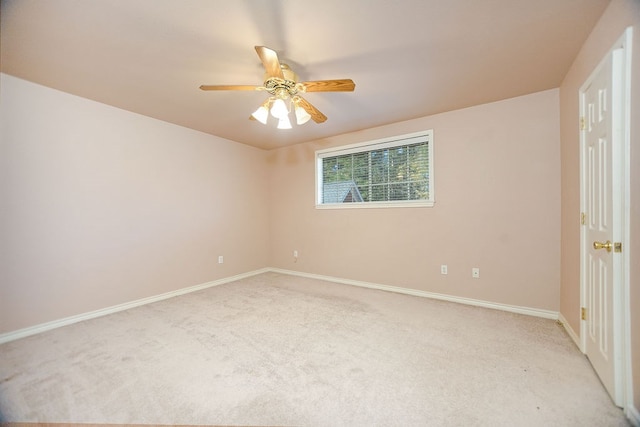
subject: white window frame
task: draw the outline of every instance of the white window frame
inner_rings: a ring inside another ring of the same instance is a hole
[[[315,152],[316,165],[315,190],[315,203],[316,209],[347,209],[378,208],[419,207],[433,207],[435,203],[433,159],[434,144],[433,133],[433,129],[419,132],[380,139],[376,140],[319,150]],[[323,203],[323,175],[322,166],[324,158],[342,155],[365,152],[406,145],[414,142],[423,142],[426,137],[428,145],[429,199],[417,200],[370,202],[328,203]]]

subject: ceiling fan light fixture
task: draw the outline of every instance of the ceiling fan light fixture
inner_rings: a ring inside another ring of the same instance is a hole
[[[285,117],[280,118],[277,127],[279,129],[292,129],[292,126],[290,121],[287,115],[283,116]]]
[[[297,125],[301,125],[305,123],[311,119],[311,117],[307,111],[303,108],[296,104],[295,106],[295,110],[296,120]]]
[[[268,92],[271,96],[264,104],[251,114],[250,119],[258,121],[266,125],[269,113],[279,120],[278,129],[291,129],[291,122],[288,116],[292,109],[295,109],[296,121],[297,125],[302,125],[310,119],[317,123],[323,123],[327,120],[326,116],[310,103],[297,94],[299,93],[318,92],[353,92],[356,84],[350,79],[339,79],[299,82],[298,77],[287,64],[280,63],[276,51],[264,46],[254,46],[265,70],[263,86],[249,85],[201,85],[200,89],[204,91],[236,90],[249,91],[259,90]]]

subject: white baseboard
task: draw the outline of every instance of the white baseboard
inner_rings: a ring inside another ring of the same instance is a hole
[[[578,334],[576,334],[576,333],[570,325],[564,316],[560,313],[559,315],[559,319],[558,319],[562,324],[565,330],[572,339],[578,348],[584,354],[584,350],[582,346],[581,341]]]
[[[103,316],[132,308],[215,286],[228,283],[270,271],[279,273],[323,280],[344,284],[381,290],[471,305],[523,314],[551,319],[558,319],[558,312],[525,307],[508,305],[472,299],[405,288],[327,276],[274,268],[264,268],[258,270],[205,283],[117,305],[36,325],[8,333],[0,334],[0,344],[4,343],[75,323]],[[568,333],[575,339],[572,331]],[[567,323],[563,322],[566,328]]]
[[[0,334],[0,344],[19,339],[64,326],[114,313],[132,308],[215,286],[228,283],[270,271],[278,273],[311,278],[349,285],[393,292],[422,297],[429,298],[511,312],[521,314],[557,320],[560,313],[552,311],[504,304],[449,295],[429,292],[406,288],[320,275],[275,268],[265,268],[229,277],[137,300],[57,320],[36,325],[8,333]],[[562,321],[570,335],[576,342],[577,338],[566,321]]]
[[[560,313],[553,311],[491,302],[443,294],[429,292],[406,288],[346,279],[282,269],[270,268],[269,271],[280,273],[328,281],[337,283],[369,288],[393,292],[422,297],[482,307],[550,319],[557,320]]]
[[[630,405],[625,408],[625,414],[631,423],[633,427],[640,427],[640,412],[634,406]]]
[[[64,326],[122,311],[132,308],[189,293],[224,284],[270,271],[268,267],[250,272],[237,275],[169,292],[109,307],[40,324],[4,334],[0,334],[0,344],[19,339]]]

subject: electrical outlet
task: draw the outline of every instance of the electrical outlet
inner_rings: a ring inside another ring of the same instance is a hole
[[[480,276],[480,269],[478,268],[472,268],[472,277],[475,278],[479,278]]]
[[[219,264],[223,264],[224,260],[224,258],[222,255],[218,257],[218,262]]]
[[[293,251],[293,256],[294,258],[298,258],[298,251],[296,250]]]
[[[447,275],[448,273],[448,269],[447,265],[443,264],[442,266],[441,264],[441,274],[443,275]]]

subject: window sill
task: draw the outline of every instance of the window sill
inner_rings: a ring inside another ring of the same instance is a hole
[[[354,203],[345,203],[323,204],[316,204],[316,209],[355,209],[390,208],[429,208],[434,207],[435,203],[434,201],[418,201],[414,202],[397,202],[393,203],[387,202],[376,202]]]

